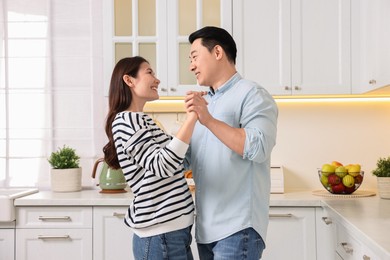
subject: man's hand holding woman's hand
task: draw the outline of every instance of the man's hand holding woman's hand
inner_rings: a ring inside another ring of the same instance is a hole
[[[193,91],[188,91],[184,101],[185,101],[185,105],[187,113],[187,115],[192,114],[191,112],[195,112],[200,122],[200,123],[204,124],[208,121],[207,120],[211,119],[211,116],[208,111],[207,107],[208,103],[207,102],[203,97],[203,96],[208,93],[204,91],[199,92]]]

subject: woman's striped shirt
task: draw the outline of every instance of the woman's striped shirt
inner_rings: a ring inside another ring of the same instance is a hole
[[[132,228],[135,233],[141,237],[146,237],[181,229],[193,224],[193,218],[194,206],[191,194],[183,174],[183,161],[189,145],[176,138],[173,138],[158,127],[148,115],[141,112],[122,112],[117,114],[112,126],[112,130],[119,162],[129,186],[134,194],[134,198],[126,214],[125,223]]]

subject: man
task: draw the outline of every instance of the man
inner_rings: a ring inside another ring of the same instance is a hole
[[[208,86],[210,91],[203,98],[202,93],[189,92],[185,99],[186,110],[197,112],[199,120],[195,128],[187,155],[187,159],[191,166],[196,186],[196,236],[200,259],[259,259],[265,247],[265,241],[268,223],[270,184],[270,154],[275,144],[277,123],[278,109],[273,99],[266,90],[255,83],[244,79],[236,72],[235,63],[237,50],[235,42],[231,35],[223,29],[215,27],[205,27],[189,35],[189,40],[191,44],[190,57],[190,70],[195,73],[199,85]]]

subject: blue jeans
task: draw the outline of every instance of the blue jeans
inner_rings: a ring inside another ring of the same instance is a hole
[[[265,245],[260,235],[252,228],[247,228],[236,233],[224,239],[208,244],[197,244],[200,259],[203,260],[241,260],[239,259],[257,260],[261,258]]]
[[[154,236],[142,238],[134,234],[133,239],[133,252],[135,260],[179,260],[193,260],[192,252],[190,246],[192,241],[191,230],[192,226],[183,229],[161,234]]]

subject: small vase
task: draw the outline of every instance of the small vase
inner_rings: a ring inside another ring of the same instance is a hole
[[[377,181],[379,194],[382,199],[390,199],[390,177],[377,177]]]
[[[82,168],[73,168],[69,169],[51,169],[51,188],[53,192],[70,192],[81,191],[82,185],[81,187],[82,177]]]

